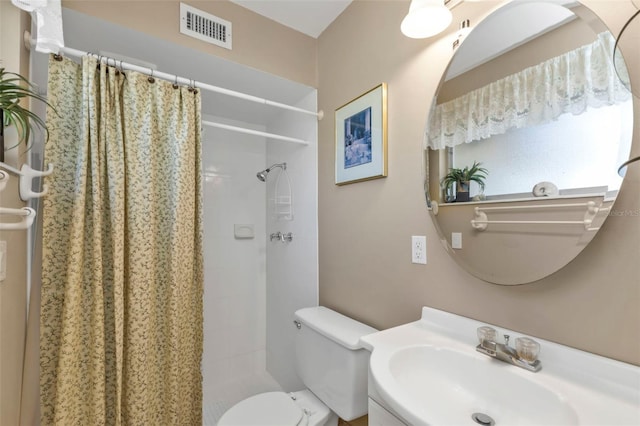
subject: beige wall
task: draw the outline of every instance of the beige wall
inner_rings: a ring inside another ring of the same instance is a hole
[[[408,9],[408,1],[378,2],[357,0],[320,36],[318,45],[319,106],[327,116],[319,125],[319,169],[320,303],[379,328],[386,328],[419,319],[421,307],[425,305],[488,322],[535,336],[640,365],[640,277],[636,269],[640,251],[640,166],[631,168],[614,208],[616,215],[609,218],[589,246],[570,264],[556,273],[535,283],[518,286],[499,286],[480,281],[459,268],[445,251],[425,206],[422,182],[422,135],[429,107],[441,76],[452,54],[451,42],[455,24],[442,36],[424,40],[410,40],[399,32],[400,23]],[[382,179],[342,186],[334,185],[334,109],[381,82],[388,83],[389,177]],[[599,14],[615,35],[635,9],[629,1],[621,0],[611,7],[611,1],[587,0],[585,4]],[[494,1],[464,3],[454,9],[454,23],[468,17],[474,24],[500,2]],[[427,235],[428,265],[415,265],[410,262],[410,235]],[[638,155],[639,111],[635,108],[634,151]],[[535,263],[537,252],[531,251],[531,261]]]
[[[175,0],[152,1],[142,0],[127,1],[109,0],[83,1],[65,1],[61,5],[68,8],[146,33],[164,40],[195,49],[292,80],[313,87],[317,86],[316,39],[305,35],[261,16],[226,0],[208,1],[185,1],[187,4],[231,22],[233,30],[232,51],[182,34],[179,30],[179,1]]]
[[[19,425],[24,350],[26,326],[26,231],[14,231],[0,231],[0,241],[7,241],[7,275],[5,280],[0,283],[0,425]],[[0,0],[0,67],[4,67],[9,71],[28,76],[28,54],[22,45],[22,32],[29,27],[28,15],[19,11],[9,1]],[[0,194],[0,207],[20,208],[26,205],[18,197],[18,178],[12,174],[8,185]],[[18,153],[22,150],[15,149],[6,153],[5,162],[19,169],[22,158]]]

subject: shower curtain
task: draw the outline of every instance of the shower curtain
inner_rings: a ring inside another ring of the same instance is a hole
[[[200,97],[197,91],[150,78],[146,75],[105,66],[92,57],[83,57],[81,66],[68,59],[57,60],[52,56],[49,61],[49,100],[57,112],[47,111],[50,136],[45,149],[45,161],[55,164],[55,173],[48,181],[51,190],[44,200],[43,222],[43,259],[40,348],[41,421],[43,425],[201,425],[202,384],[200,367],[203,335],[203,308]]]

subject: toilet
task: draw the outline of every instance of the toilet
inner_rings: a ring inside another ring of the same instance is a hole
[[[291,393],[279,392],[268,392],[249,397],[230,408],[218,421],[217,426],[337,426],[338,416],[347,422],[367,414],[368,401],[367,390],[368,365],[370,353],[360,345],[359,341],[362,336],[376,332],[377,330],[325,307],[320,306],[301,309],[295,312],[294,324],[297,328],[295,340],[296,371],[307,389]]]

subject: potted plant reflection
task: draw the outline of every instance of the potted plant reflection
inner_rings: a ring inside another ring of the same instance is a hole
[[[455,187],[455,202],[465,202],[470,200],[470,184],[472,181],[477,183],[483,192],[485,187],[485,180],[488,174],[488,169],[481,167],[481,163],[474,162],[472,166],[466,166],[463,168],[450,168],[448,173],[442,178],[441,185],[447,195],[452,193],[453,188]]]

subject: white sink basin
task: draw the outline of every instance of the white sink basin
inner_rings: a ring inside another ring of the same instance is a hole
[[[476,351],[477,340],[476,329],[485,323],[430,308],[424,308],[421,320],[360,338],[364,346],[371,351],[369,397],[409,425],[478,425],[471,417],[476,413],[489,416],[497,425],[640,425],[640,367],[592,354],[540,339],[536,339],[541,345],[540,360],[543,368],[538,372],[531,372],[492,358]],[[520,336],[517,332],[496,327],[500,334],[509,334],[514,339]]]
[[[562,396],[528,379],[525,374],[535,374],[523,371],[521,375],[508,365],[499,365],[491,359],[475,352],[473,348],[467,353],[426,345],[404,347],[391,355],[388,365],[389,371],[406,400],[423,407],[435,424],[463,424],[472,423],[471,416],[475,413],[480,413],[490,416],[497,424],[514,424],[529,425],[552,424],[573,425],[578,424],[577,415]]]

